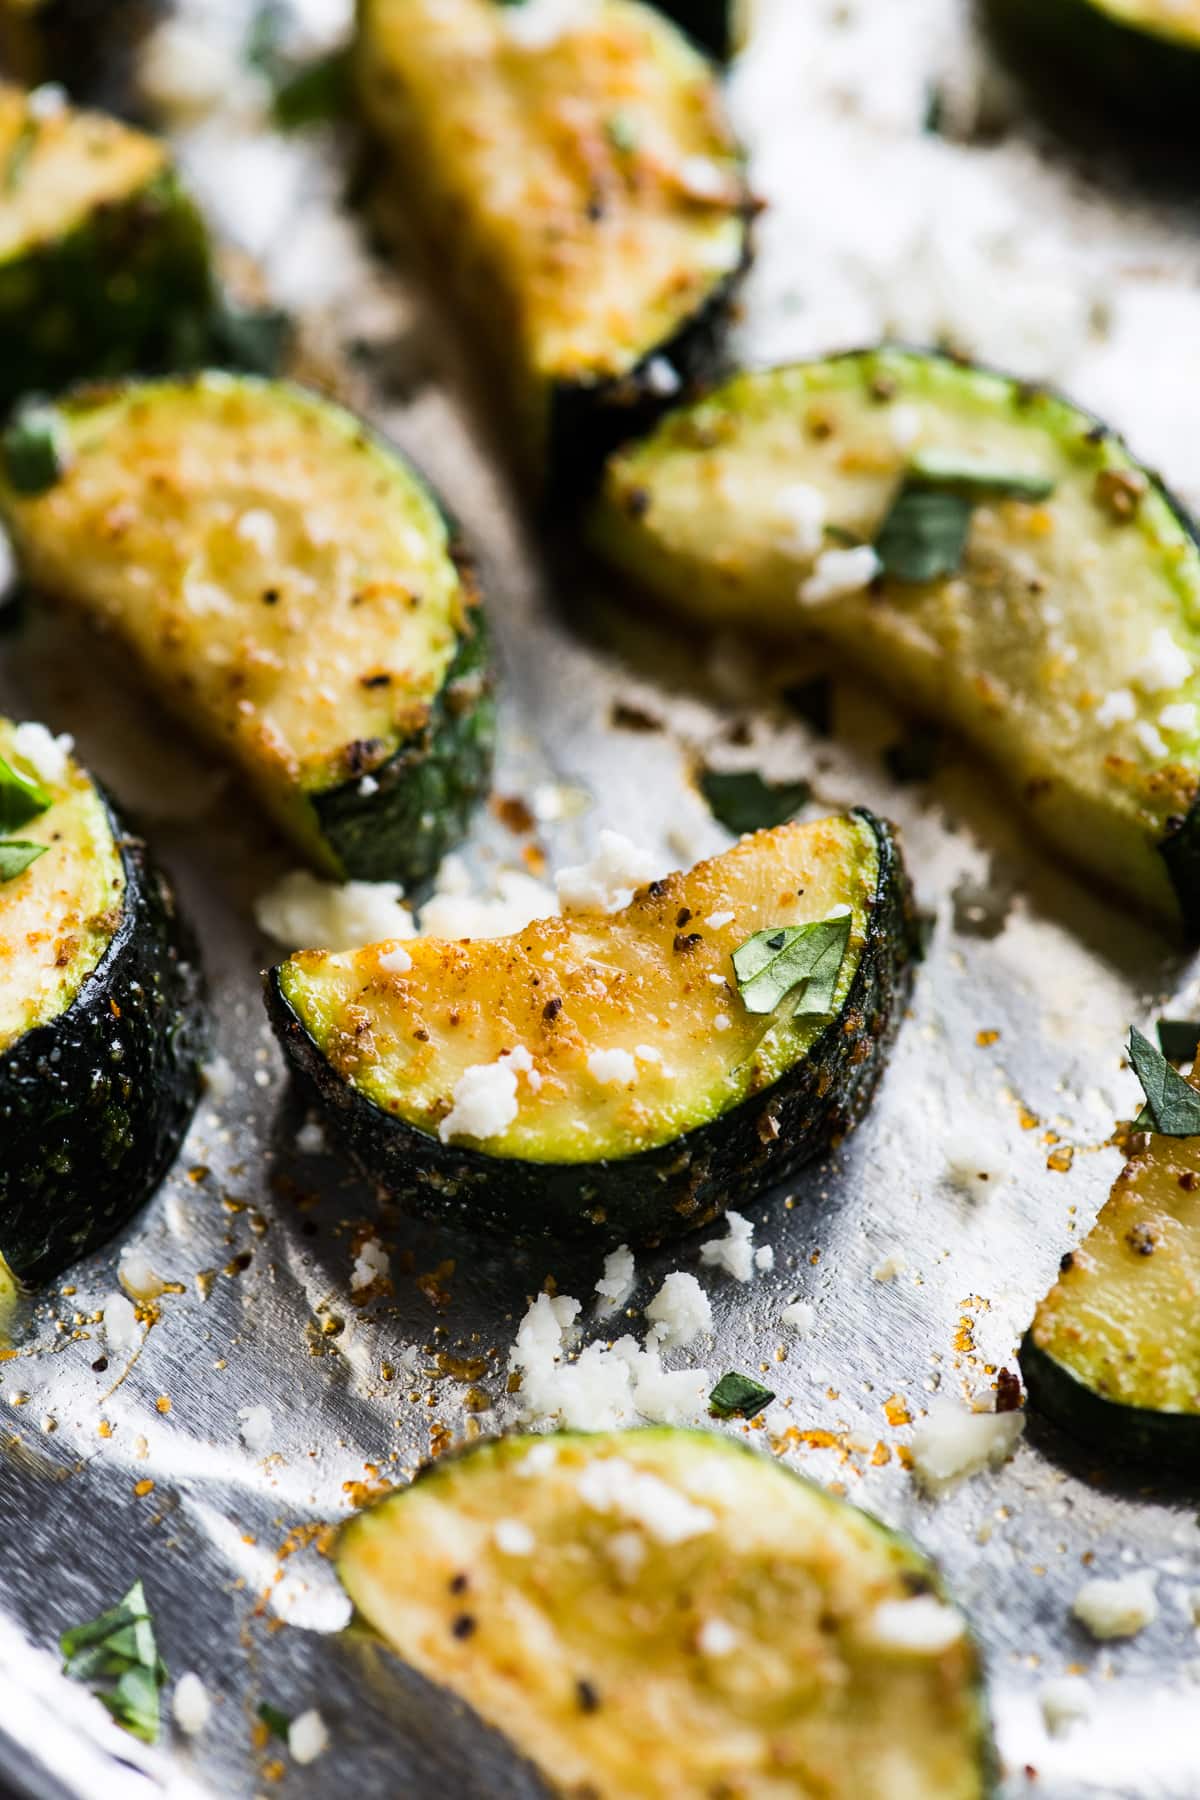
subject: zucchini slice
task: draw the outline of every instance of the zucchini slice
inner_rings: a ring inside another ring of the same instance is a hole
[[[82,376],[108,376],[169,361],[178,348],[197,342],[204,329],[212,294],[207,231],[173,171],[163,143],[102,114],[49,105],[10,86],[0,84],[0,411],[23,392],[57,389]]]
[[[749,201],[741,164],[710,65],[669,22],[635,0],[600,0],[567,22],[539,0],[519,6],[495,0],[361,0],[356,81],[367,120],[391,155],[405,206],[491,363],[490,384],[508,418],[518,459],[533,478],[566,490],[595,473],[608,447],[648,422],[682,383],[712,371],[732,290],[747,261]]]
[[[58,476],[36,494],[17,491],[11,464],[0,502],[30,586],[119,638],[151,686],[201,737],[235,762],[248,787],[318,867],[336,876],[418,882],[432,873],[448,845],[461,836],[490,770],[493,712],[484,629],[474,581],[449,524],[428,488],[399,454],[339,407],[286,384],[208,372],[204,376],[82,391],[63,400],[48,416],[59,450]]]
[[[1057,1282],[1040,1304],[1021,1348],[1020,1359],[1031,1402],[1073,1435],[1095,1446],[1113,1461],[1140,1460],[1200,1470],[1200,1139],[1156,1135],[1125,1164],[1092,1230],[1081,1245],[1064,1256]]]
[[[612,457],[590,524],[592,542],[616,564],[686,615],[714,624],[781,634],[820,633],[904,704],[958,729],[986,753],[1055,848],[1159,915],[1200,935],[1200,556],[1191,526],[1116,438],[1063,398],[943,357],[886,348],[739,377]]]
[[[19,829],[0,832],[40,851],[21,872],[0,881],[0,1259],[23,1282],[43,1281],[112,1236],[149,1197],[174,1158],[195,1106],[204,1041],[201,977],[193,943],[177,915],[172,893],[87,774],[36,727],[0,722],[0,809],[18,784],[34,798],[16,814],[0,810],[0,818],[20,819]]]
[[[544,1235],[653,1242],[707,1223],[734,1199],[745,1205],[840,1138],[866,1109],[907,991],[910,921],[908,884],[891,830],[865,811],[745,837],[728,853],[643,888],[623,912],[544,919],[511,939],[373,946],[353,953],[301,952],[267,976],[268,1009],[295,1068],[311,1080],[360,1164],[388,1191],[423,1211],[529,1239]],[[810,1015],[789,996],[772,1012],[736,986],[732,956],[754,934],[826,919],[849,907],[849,935],[828,1010]],[[472,1136],[460,1110],[465,1092],[508,1078],[507,1122],[477,1113]],[[488,1069],[508,1052],[512,1068]]]
[[[877,1520],[735,1441],[697,1430],[655,1429],[490,1440],[426,1466],[412,1485],[351,1520],[337,1541],[337,1571],[361,1618],[413,1667],[475,1707],[563,1793],[701,1800],[718,1795],[821,1795],[824,1800],[975,1800],[991,1792],[992,1756],[980,1661],[961,1614],[949,1603],[927,1558]]]
[[[1028,64],[1031,75],[1045,80],[1047,57],[1061,98],[1061,75],[1069,71],[1072,95],[1082,83],[1128,114],[1149,123],[1162,135],[1193,136],[1196,104],[1200,103],[1200,4],[1195,0],[987,0],[987,16],[1017,64]]]

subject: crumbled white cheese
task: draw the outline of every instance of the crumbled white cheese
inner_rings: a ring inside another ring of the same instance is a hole
[[[158,1275],[144,1252],[131,1246],[122,1251],[118,1267],[118,1281],[135,1302],[147,1303],[163,1295],[167,1283]]]
[[[351,1271],[350,1286],[353,1292],[369,1287],[378,1280],[386,1278],[390,1271],[390,1257],[378,1238],[369,1238],[362,1245],[358,1252]]]
[[[67,776],[75,740],[68,734],[53,735],[44,725],[34,722],[22,722],[11,734],[11,747],[19,759],[29,766],[40,781],[52,787],[63,783]]]
[[[907,1269],[907,1259],[900,1250],[894,1249],[871,1269],[872,1280],[882,1283],[890,1282]]]
[[[324,1129],[320,1122],[315,1120],[308,1120],[298,1129],[295,1140],[297,1149],[304,1155],[322,1155],[327,1147]]]
[[[219,1103],[230,1098],[236,1090],[237,1083],[235,1073],[227,1058],[219,1053],[204,1065],[202,1072],[207,1092]]]
[[[201,1678],[193,1672],[187,1672],[180,1677],[175,1685],[172,1696],[172,1714],[176,1724],[187,1736],[194,1736],[203,1731],[210,1719],[212,1710],[211,1699]]]
[[[818,605],[859,592],[868,586],[881,571],[882,564],[874,548],[868,544],[851,548],[824,550],[816,559],[813,572],[800,586],[798,598],[804,605]]]
[[[682,378],[667,356],[660,355],[652,358],[647,364],[644,371],[644,381],[649,392],[660,397],[670,397],[678,393],[682,386]]]
[[[531,1529],[522,1521],[515,1519],[501,1519],[494,1524],[492,1535],[497,1546],[505,1555],[526,1556],[532,1553],[535,1547],[535,1538]]]
[[[564,913],[595,911],[607,914],[618,912],[629,904],[637,890],[654,879],[659,867],[657,859],[648,851],[637,846],[621,834],[608,829],[600,832],[598,850],[590,862],[562,869],[556,877],[556,890]]]
[[[547,886],[520,870],[507,869],[496,872],[492,890],[483,896],[472,892],[470,875],[460,856],[445,857],[439,871],[434,893],[420,910],[420,934],[452,940],[490,938],[517,934],[534,920],[554,916],[559,910],[557,897]]]
[[[929,1594],[911,1598],[881,1602],[875,1609],[867,1623],[867,1635],[874,1645],[892,1651],[922,1656],[940,1654],[962,1639],[965,1627],[964,1619],[958,1611]]]
[[[1096,1639],[1105,1640],[1129,1637],[1137,1634],[1158,1616],[1158,1606],[1155,1592],[1156,1574],[1147,1570],[1114,1579],[1093,1579],[1083,1584],[1073,1600],[1072,1613]]]
[[[708,1395],[713,1384],[707,1369],[664,1369],[656,1350],[649,1349],[630,1355],[633,1408],[639,1416],[654,1423],[669,1425],[685,1424],[706,1416]]]
[[[773,1246],[765,1245],[757,1248],[754,1252],[754,1265],[756,1270],[760,1272],[769,1272],[773,1270],[775,1265],[775,1252]]]
[[[720,201],[728,196],[730,179],[720,164],[703,155],[691,155],[684,158],[679,166],[678,175],[681,184],[691,197]]]
[[[636,1415],[663,1424],[682,1424],[701,1417],[712,1382],[707,1369],[664,1371],[656,1348],[641,1350],[630,1335],[611,1344],[592,1343],[570,1362],[566,1358],[566,1341],[582,1308],[572,1297],[540,1294],[523,1317],[507,1363],[520,1380],[517,1416],[523,1423],[558,1424],[574,1429],[608,1430],[629,1423]]]
[[[634,1055],[638,1061],[660,1066],[663,1062],[662,1052],[656,1047],[644,1044],[635,1045]]]
[[[503,27],[512,41],[524,50],[535,51],[550,47],[562,37],[586,22],[595,5],[595,0],[525,0],[520,6],[507,6],[499,17]]]
[[[1094,718],[1097,725],[1105,729],[1119,723],[1128,723],[1136,717],[1137,703],[1131,690],[1127,688],[1120,688],[1107,692],[1095,709]]]
[[[907,450],[913,446],[921,434],[923,427],[923,418],[919,408],[909,403],[899,403],[891,407],[888,416],[888,429],[893,443],[898,449]]]
[[[1161,729],[1170,734],[1191,734],[1195,732],[1197,723],[1197,707],[1188,701],[1171,704],[1163,708],[1158,717],[1158,723]]]
[[[300,947],[344,951],[386,940],[411,938],[415,932],[412,916],[403,902],[403,889],[396,883],[351,881],[343,884],[322,881],[306,871],[292,871],[255,900],[254,920],[262,932],[292,950]]]
[[[525,1453],[516,1467],[516,1473],[523,1478],[533,1478],[547,1472],[557,1462],[557,1449],[554,1444],[542,1442],[532,1445]]]
[[[708,982],[715,987],[723,987],[727,986],[727,976],[716,972],[711,972],[708,976]]]
[[[1176,689],[1183,685],[1193,673],[1193,660],[1164,627],[1158,627],[1152,635],[1147,655],[1131,672],[1132,682],[1146,693],[1151,694]]]
[[[29,117],[40,123],[58,117],[65,112],[69,104],[69,96],[66,88],[57,82],[45,82],[29,91],[26,97],[26,109]]]
[[[166,18],[146,38],[138,59],[137,78],[140,93],[154,111],[163,115],[168,122],[191,123],[218,109],[249,110],[261,100],[265,84],[253,75],[233,44],[218,41],[211,32],[181,18]]]
[[[577,1490],[582,1501],[597,1512],[615,1515],[644,1530],[652,1539],[670,1547],[710,1532],[717,1524],[713,1512],[698,1506],[668,1483],[623,1458],[611,1457],[596,1460],[583,1469],[578,1479]]]
[[[239,1434],[245,1447],[252,1452],[265,1451],[271,1440],[273,1432],[273,1422],[271,1412],[264,1403],[238,1409]]]
[[[653,1325],[653,1340],[663,1348],[687,1348],[700,1336],[713,1328],[711,1303],[694,1275],[676,1270],[666,1276],[657,1294],[645,1310],[645,1318]]]
[[[709,1240],[701,1245],[700,1254],[703,1263],[723,1270],[740,1282],[750,1282],[754,1271],[753,1224],[738,1212],[731,1210],[726,1213],[727,1237]]]
[[[782,1324],[802,1335],[809,1332],[815,1322],[815,1310],[811,1303],[798,1298],[783,1309],[779,1316]]]
[[[805,483],[790,483],[775,491],[771,500],[772,517],[787,529],[779,541],[779,548],[801,559],[810,560],[817,556],[823,545],[827,511],[824,494]]]
[[[636,1268],[634,1255],[627,1245],[622,1245],[606,1256],[602,1275],[596,1282],[596,1293],[609,1309],[620,1307],[632,1290],[636,1279]]]
[[[739,1635],[728,1622],[716,1617],[710,1617],[703,1621],[696,1635],[696,1646],[702,1655],[712,1658],[720,1658],[730,1655],[739,1646]]]
[[[724,1012],[720,1012],[714,1016],[713,1022],[714,1030],[720,1033],[726,1032],[732,1028],[732,1019],[730,1015]]]
[[[402,974],[410,972],[413,966],[411,955],[402,945],[396,944],[381,952],[377,959],[377,967],[381,972],[391,974]]]
[[[456,1138],[486,1139],[502,1132],[513,1122],[519,1109],[517,1096],[519,1063],[514,1053],[505,1052],[494,1063],[473,1065],[463,1071],[452,1091],[452,1109],[438,1126],[441,1143],[447,1143]]]
[[[373,776],[364,774],[359,781],[357,791],[362,798],[370,798],[379,791],[380,782]]]
[[[1160,759],[1167,754],[1167,745],[1161,734],[1153,724],[1144,720],[1140,720],[1133,726],[1133,736],[1151,759]]]
[[[631,1585],[635,1582],[640,1574],[647,1555],[646,1539],[639,1532],[628,1530],[616,1533],[605,1541],[605,1548],[622,1580]]]
[[[709,915],[704,921],[705,926],[710,929],[717,930],[732,922],[736,916],[734,910],[722,910]]]
[[[630,1053],[619,1048],[609,1049],[593,1049],[586,1058],[588,1072],[601,1084],[626,1085],[633,1082],[637,1075],[635,1059]]]
[[[309,1764],[321,1756],[329,1746],[329,1734],[320,1713],[315,1709],[309,1709],[293,1719],[288,1730],[288,1750],[293,1761],[300,1764]]]
[[[1088,1682],[1077,1676],[1065,1676],[1046,1681],[1039,1690],[1039,1701],[1045,1726],[1051,1736],[1058,1737],[1068,1732],[1072,1724],[1089,1718],[1092,1708],[1092,1692]]]
[[[234,527],[236,536],[256,549],[266,558],[276,546],[278,531],[277,520],[271,512],[264,508],[251,508],[240,515]]]
[[[134,1349],[141,1340],[141,1330],[133,1304],[124,1294],[114,1292],[105,1299],[102,1312],[102,1323],[106,1341],[110,1350],[120,1352]]]
[[[989,1467],[998,1467],[1010,1457],[1025,1427],[1025,1414],[1018,1410],[1001,1413],[975,1411],[949,1396],[935,1401],[926,1418],[916,1427],[912,1443],[913,1470],[920,1484],[935,1495],[960,1480]]]

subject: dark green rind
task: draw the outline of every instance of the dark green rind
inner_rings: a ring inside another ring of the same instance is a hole
[[[1087,0],[982,0],[988,22],[1014,67],[1046,90],[1047,99],[1063,100],[1063,77],[1069,76],[1071,100],[1090,88],[1094,95],[1165,137],[1193,139],[1200,96],[1200,47],[1114,19]]]
[[[135,53],[144,32],[166,11],[164,0],[42,0],[41,4],[9,13],[4,0],[0,0],[0,70],[29,87],[52,80],[64,83],[76,101],[127,103]]]
[[[335,1074],[283,993],[278,967],[265,976],[267,1012],[295,1070],[316,1092],[349,1152],[371,1179],[414,1212],[473,1229],[484,1227],[518,1241],[584,1239],[601,1247],[625,1241],[652,1245],[708,1224],[730,1205],[748,1206],[830,1148],[858,1123],[868,1107],[909,992],[915,927],[911,891],[892,829],[860,808],[858,815],[874,829],[879,849],[879,875],[866,942],[844,1006],[787,1075],[714,1120],[666,1144],[623,1158],[580,1163],[532,1163],[442,1142],[381,1109]]]
[[[205,1043],[202,977],[194,940],[177,914],[171,889],[149,861],[143,843],[125,834],[110,808],[109,818],[127,879],[121,920],[109,948],[66,1011],[52,1022],[28,1032],[0,1056],[0,1252],[18,1278],[30,1284],[45,1281],[110,1238],[148,1199],[175,1158],[197,1101]]]
[[[489,789],[495,738],[495,703],[489,663],[489,635],[482,607],[469,608],[455,658],[432,705],[426,726],[371,775],[379,787],[367,797],[360,792],[361,773],[339,786],[312,798],[321,834],[345,877],[364,880],[400,880],[407,886],[416,886],[432,878],[445,853],[466,835],[472,813]],[[461,556],[454,556],[467,584],[470,578]]]
[[[1200,1414],[1173,1413],[1128,1405],[1101,1396],[1078,1375],[1038,1347],[1027,1332],[1018,1355],[1031,1405],[1076,1439],[1096,1450],[1107,1464],[1142,1463],[1200,1473]]]
[[[656,9],[666,15],[715,60],[722,62],[729,60],[737,47],[734,23],[734,0],[650,0]]]
[[[708,295],[697,312],[665,340],[649,350],[626,376],[604,380],[557,384],[552,391],[544,484],[547,500],[555,504],[580,500],[596,486],[608,456],[626,441],[647,434],[665,413],[697,397],[700,391],[733,371],[727,354],[726,331],[737,295],[753,261],[752,222],[757,209],[749,198],[741,210],[745,231],[742,260]],[[665,358],[680,376],[680,390],[668,396],[654,392],[647,375],[651,364]]]
[[[1184,932],[1189,941],[1200,941],[1200,795],[1187,813],[1160,842],[1159,847],[1178,901]]]
[[[213,297],[207,233],[199,213],[172,171],[157,175],[140,193],[119,204],[96,209],[87,221],[61,239],[0,264],[0,411],[25,392],[58,390],[80,377],[109,378],[132,371],[172,366],[183,347],[204,340]]]

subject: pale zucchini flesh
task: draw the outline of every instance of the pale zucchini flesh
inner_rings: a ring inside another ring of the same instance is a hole
[[[712,1800],[713,1795],[821,1796],[823,1800],[973,1800],[990,1792],[988,1733],[977,1652],[921,1553],[871,1518],[730,1439],[699,1432],[656,1429],[496,1440],[428,1466],[411,1487],[354,1519],[342,1532],[336,1554],[339,1575],[362,1619],[416,1669],[463,1699],[539,1766],[557,1792],[657,1800]],[[913,1605],[946,1621],[946,1640],[935,1650],[904,1648],[885,1628]],[[512,1553],[514,1520],[529,1534],[530,1552]],[[633,1492],[646,1522],[632,1523],[621,1497]],[[655,1506],[668,1521],[656,1536]]]
[[[1053,845],[1168,919],[1200,924],[1200,880],[1184,826],[1200,787],[1200,557],[1188,523],[1112,435],[1060,397],[934,355],[884,350],[738,377],[612,458],[590,530],[598,549],[672,606],[709,624],[787,636],[820,634],[913,710],[956,727],[988,754]],[[824,547],[874,543],[911,463],[923,450],[1054,484],[1046,500],[983,499],[974,508],[961,571],[920,585],[882,575],[865,589],[804,605],[799,592],[813,571],[814,551],[798,542],[787,490],[816,489],[833,532]]]
[[[317,864],[334,872],[403,878],[426,874],[484,778],[491,733],[473,729],[490,703],[475,590],[444,518],[429,491],[400,456],[339,407],[286,384],[214,374],[84,391],[63,401],[54,411],[65,448],[60,476],[38,494],[0,491],[24,576],[32,588],[106,631],[128,652],[155,694],[242,773],[246,785]],[[417,787],[433,821],[400,817],[407,783]],[[462,769],[436,763],[449,741],[462,751]],[[426,783],[431,760],[444,780]]]

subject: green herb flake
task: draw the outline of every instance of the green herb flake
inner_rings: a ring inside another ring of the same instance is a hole
[[[714,817],[734,835],[777,826],[793,816],[811,797],[811,785],[805,780],[783,783],[768,782],[756,771],[718,771],[705,768],[700,779],[701,790]]]
[[[205,359],[221,366],[273,377],[281,368],[291,338],[291,322],[287,313],[280,309],[267,306],[245,306],[235,301],[225,292],[215,298],[207,326],[207,342],[204,347]]]
[[[90,1621],[64,1632],[60,1640],[65,1674],[96,1689],[98,1697],[121,1727],[149,1744],[157,1740],[160,1722],[160,1694],[168,1673],[158,1653],[155,1635],[141,1580],[137,1580],[119,1604]],[[113,1683],[99,1689],[97,1683]]]
[[[794,1009],[794,1016],[819,1016],[832,1012],[836,987],[849,940],[852,918],[849,908],[845,913],[793,927],[768,928],[753,935],[734,951],[732,958],[740,997],[748,1013],[762,1016],[773,1012],[803,982],[803,990]]]
[[[335,121],[347,112],[350,92],[350,59],[346,49],[339,49],[300,65],[280,77],[274,89],[271,118],[282,131],[293,131]]]
[[[256,1709],[258,1718],[268,1729],[273,1736],[283,1741],[287,1740],[292,1720],[284,1712],[263,1700]]]
[[[1047,477],[1004,469],[968,454],[931,448],[914,453],[908,463],[907,483],[979,503],[993,498],[1038,502],[1049,498],[1055,491],[1055,481]]]
[[[971,503],[958,494],[942,492],[906,479],[884,521],[874,545],[885,575],[905,583],[924,583],[955,574],[960,570],[970,528],[972,512]]]
[[[1200,1043],[1200,1022],[1185,1021],[1162,1018],[1156,1023],[1160,1049],[1167,1060],[1174,1063],[1195,1061]]]
[[[55,409],[45,404],[31,403],[17,411],[5,430],[0,445],[5,477],[17,494],[34,495],[46,491],[62,477],[69,463],[69,449],[61,418]]]
[[[1145,1092],[1146,1103],[1134,1124],[1134,1129],[1176,1137],[1200,1136],[1200,1094],[1172,1067],[1170,1062],[1135,1028],[1131,1028],[1128,1051],[1129,1059]]]
[[[730,1371],[721,1377],[709,1396],[709,1409],[711,1414],[719,1418],[741,1417],[754,1417],[774,1401],[776,1394],[757,1381],[738,1372]]]
[[[47,846],[21,840],[0,840],[0,883],[5,883],[18,877],[46,852]]]
[[[52,803],[52,796],[37,780],[18,771],[0,756],[0,832],[16,829],[48,810]]]

